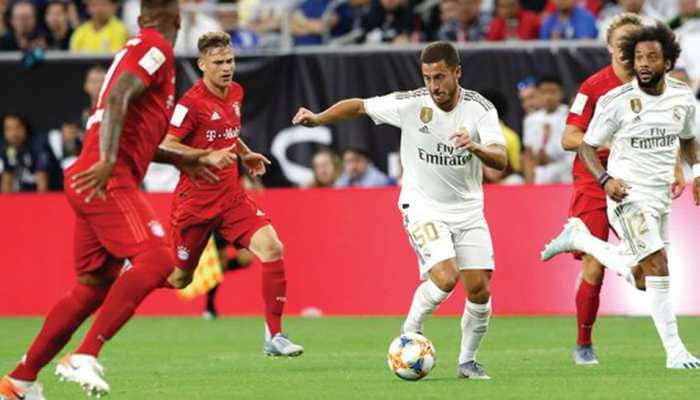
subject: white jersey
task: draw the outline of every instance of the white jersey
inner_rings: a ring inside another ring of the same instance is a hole
[[[694,139],[696,103],[693,93],[686,84],[670,77],[666,77],[666,88],[660,96],[649,95],[640,89],[636,79],[629,83],[618,87],[601,97],[598,101],[593,118],[583,140],[589,145],[596,146],[611,144],[611,153],[608,163],[608,171],[610,175],[637,189],[663,194],[664,200],[670,201],[670,187],[674,180],[674,169],[679,147],[679,139]]]
[[[477,92],[460,88],[459,101],[453,110],[445,112],[434,103],[427,89],[423,88],[408,92],[398,92],[364,100],[365,111],[376,124],[385,123],[401,128],[402,135],[400,155],[403,168],[402,187],[399,204],[417,203],[443,210],[483,210],[482,173],[482,162],[468,151],[459,151],[449,139],[461,128],[466,128],[474,141],[484,145],[497,144],[505,146],[505,139],[501,130],[497,113],[493,105]]]

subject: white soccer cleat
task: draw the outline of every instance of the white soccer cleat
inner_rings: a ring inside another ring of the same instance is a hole
[[[46,400],[43,394],[43,387],[36,381],[31,382],[18,380],[14,379],[7,375],[0,380],[0,400]]]
[[[303,347],[290,341],[286,335],[278,332],[271,340],[264,342],[264,353],[269,356],[279,356],[294,357],[302,355],[304,351]]]
[[[700,369],[700,360],[688,352],[686,352],[671,360],[667,360],[667,365],[666,365],[668,369]]]
[[[59,362],[56,368],[55,373],[61,381],[65,381],[78,383],[88,395],[94,395],[98,398],[109,393],[110,387],[108,383],[104,380],[102,376],[105,370],[95,357],[83,354],[66,354]]]
[[[578,251],[574,246],[573,241],[573,236],[579,233],[590,233],[583,221],[575,217],[571,217],[566,223],[562,232],[545,246],[544,250],[541,253],[541,257],[542,261],[547,261],[560,253]]]

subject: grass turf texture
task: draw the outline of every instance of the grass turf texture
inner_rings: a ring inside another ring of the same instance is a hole
[[[663,350],[650,318],[600,318],[595,331],[600,366],[573,366],[571,356],[576,324],[572,317],[494,317],[479,357],[492,377],[492,381],[468,381],[455,378],[460,335],[459,318],[436,317],[427,322],[426,333],[437,349],[437,366],[427,378],[417,382],[405,382],[393,376],[387,368],[386,353],[390,341],[398,334],[401,318],[349,318],[331,317],[316,319],[286,318],[285,325],[292,339],[306,346],[306,354],[296,359],[269,358],[262,355],[262,320],[258,318],[223,318],[216,321],[205,321],[198,318],[136,318],[106,346],[101,358],[107,370],[106,378],[113,388],[110,398],[119,399],[427,399],[697,399],[700,386],[700,371],[666,371]],[[42,320],[37,318],[0,318],[0,373],[4,374],[13,367],[39,329]],[[54,361],[39,375],[48,400],[86,398],[76,383],[59,383],[53,375]],[[690,350],[700,355],[700,318],[680,318],[681,334]],[[87,323],[66,348],[73,350],[86,329]]]

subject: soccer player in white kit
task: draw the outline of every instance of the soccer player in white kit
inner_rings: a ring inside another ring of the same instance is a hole
[[[680,146],[682,157],[693,167],[693,192],[696,205],[700,205],[700,147],[695,139],[696,127],[695,123],[696,103],[691,89],[684,83],[665,75],[673,67],[681,51],[673,33],[666,25],[660,23],[629,34],[621,46],[625,59],[631,63],[636,79],[611,91],[599,99],[593,119],[579,150],[579,155],[607,193],[608,217],[615,230],[624,238],[620,246],[613,246],[590,235],[584,224],[577,218],[570,219],[562,233],[545,247],[542,257],[545,261],[559,253],[577,250],[592,255],[606,267],[612,269],[638,288],[646,291],[650,298],[652,317],[666,352],[667,359],[666,366],[672,369],[700,369],[700,361],[689,353],[679,336],[676,317],[672,310],[669,273],[667,264],[668,224],[676,158]],[[607,172],[596,155],[597,148],[608,144],[612,147]]]
[[[476,362],[476,352],[487,330],[491,313],[490,278],[495,265],[490,233],[483,213],[482,164],[502,171],[507,165],[505,142],[494,106],[477,92],[459,87],[461,72],[459,54],[449,42],[434,42],[421,52],[421,67],[425,88],[366,99],[348,99],[340,101],[318,115],[302,107],[293,119],[294,124],[317,126],[367,114],[376,124],[385,123],[401,128],[401,160],[404,172],[399,207],[409,239],[418,256],[422,283],[417,288],[406,320],[401,329],[405,332],[422,332],[424,319],[445,300],[460,280],[468,294],[461,323],[462,335],[458,372],[459,377],[475,379],[489,379],[482,366]]]

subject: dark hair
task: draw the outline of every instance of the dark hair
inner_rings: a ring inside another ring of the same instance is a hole
[[[635,54],[636,45],[641,42],[659,42],[661,46],[664,59],[671,62],[670,71],[674,68],[676,62],[681,53],[681,49],[676,39],[676,36],[670,28],[662,22],[658,22],[655,26],[646,26],[627,35],[623,38],[621,46],[623,57],[630,65],[634,66]]]
[[[46,12],[51,5],[60,5],[66,12],[68,9],[68,1],[66,0],[49,0],[45,3],[44,12]]]
[[[444,60],[447,65],[454,68],[460,64],[460,57],[455,47],[450,43],[446,41],[437,41],[439,42],[434,42],[428,45],[422,50],[420,59],[422,63],[427,64],[437,63]]]
[[[538,86],[544,83],[552,83],[557,85],[562,88],[563,84],[561,80],[558,76],[552,75],[542,75],[538,80]]]
[[[5,114],[0,121],[2,125],[0,127],[3,131],[4,129],[4,124],[7,119],[12,118],[18,120],[25,130],[27,135],[31,134],[30,133],[30,126],[28,121],[23,115],[16,113],[11,112],[6,114]]]
[[[150,9],[163,8],[170,6],[172,3],[176,3],[178,1],[176,0],[141,0],[141,8],[142,10],[146,9]]]
[[[351,147],[347,148],[342,152],[343,156],[348,153],[354,153],[359,155],[371,162],[371,159],[368,151],[362,148],[356,147]]]

